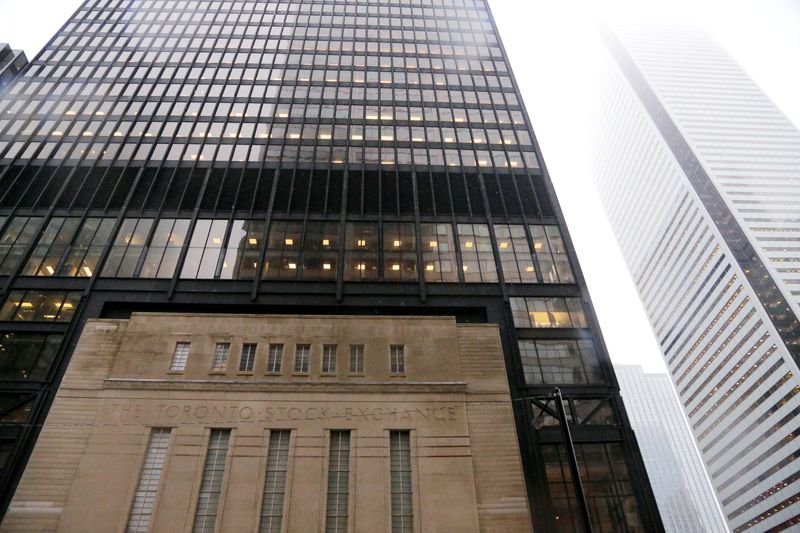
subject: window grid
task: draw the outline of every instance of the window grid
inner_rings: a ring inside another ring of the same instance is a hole
[[[184,372],[187,362],[191,343],[187,342],[177,342],[175,348],[170,367],[170,371],[177,372]]]
[[[169,444],[171,432],[171,428],[152,428],[147,445],[138,483],[134,494],[133,503],[129,515],[126,532],[131,533],[147,533],[150,527],[150,523],[156,503],[156,498]]]
[[[350,345],[350,374],[364,374],[364,345],[358,345]]]
[[[308,373],[309,369],[309,364],[311,345],[309,344],[297,344],[295,348],[295,356],[294,373]]]
[[[391,511],[392,523],[392,533],[413,533],[413,501],[411,475],[410,431],[390,431],[390,438]]]
[[[6,301],[0,309],[0,321],[64,322],[70,322],[78,306],[82,293],[75,291],[71,292],[55,291],[11,291]]]
[[[336,373],[337,344],[325,344],[323,347],[322,369],[322,373],[327,374],[332,374]]]
[[[244,343],[242,346],[242,350],[240,358],[239,372],[253,372],[257,349],[257,344],[253,343]]]
[[[404,345],[390,345],[390,351],[391,367],[390,369],[392,374],[405,374],[405,352]]]
[[[349,503],[350,447],[351,431],[330,431],[330,445],[328,471],[328,478],[326,516],[326,533],[346,533],[348,529]]]
[[[268,357],[267,368],[267,373],[280,373],[282,368],[283,352],[284,344],[270,344]]]
[[[270,430],[263,498],[261,509],[260,533],[281,533],[288,466],[290,435],[290,430]]]
[[[225,372],[227,368],[228,357],[230,350],[230,343],[216,343],[212,361],[211,372]]]
[[[210,434],[208,447],[198,499],[193,528],[193,533],[214,533],[221,492],[231,430],[227,429],[212,429]]]

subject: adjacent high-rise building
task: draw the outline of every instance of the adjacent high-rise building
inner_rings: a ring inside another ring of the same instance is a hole
[[[672,386],[669,376],[664,373],[645,373],[641,366],[625,365],[614,365],[615,373],[618,378],[624,403],[637,438],[663,522],[666,530],[675,533],[725,533],[729,531],[695,444],[694,439]]]
[[[13,50],[7,43],[0,43],[0,94],[28,63],[27,57],[23,51],[19,50]]]
[[[0,100],[0,261],[2,350],[2,505],[8,509],[1,529],[69,530],[192,531],[576,531],[582,527],[569,460],[551,395],[557,385],[564,395],[590,517],[596,531],[652,532],[663,529],[578,265],[487,3],[482,0],[86,0]]]
[[[736,531],[777,531],[800,528],[800,370],[800,309],[798,232],[800,228],[800,132],[721,47],[699,29],[686,25],[660,24],[603,31],[610,55],[598,92],[596,145],[593,155],[595,177],[610,220],[645,307],[729,526]]]

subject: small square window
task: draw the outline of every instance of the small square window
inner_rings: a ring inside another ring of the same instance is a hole
[[[256,354],[257,344],[253,343],[246,343],[242,345],[242,350],[240,358],[239,372],[252,372],[253,370]]]
[[[391,370],[391,374],[405,374],[405,358],[404,345],[391,345],[390,348]]]
[[[337,345],[333,344],[326,344],[323,348],[322,369],[322,373],[327,374],[332,374],[336,372],[336,361]]]
[[[350,374],[364,374],[364,345],[350,345]]]
[[[309,369],[310,350],[311,346],[310,344],[297,344],[295,352],[295,358],[294,373],[308,373]]]
[[[280,373],[282,368],[283,349],[285,345],[281,344],[270,344],[266,371],[269,373]]]
[[[222,372],[226,371],[228,358],[230,349],[230,343],[217,343],[213,357],[211,372]]]
[[[188,357],[190,345],[192,343],[186,342],[177,342],[170,367],[170,371],[177,372],[183,372],[185,369]]]

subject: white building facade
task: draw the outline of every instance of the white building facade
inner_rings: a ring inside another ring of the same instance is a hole
[[[800,349],[800,133],[724,51],[701,31],[687,27],[643,27],[605,32],[610,54],[598,92],[595,143],[592,164],[599,192],[653,328],[729,527],[736,532],[793,530],[800,527],[800,384],[798,369]]]

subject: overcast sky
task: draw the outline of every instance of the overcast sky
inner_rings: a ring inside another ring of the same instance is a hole
[[[633,21],[643,17],[683,17],[702,25],[719,41],[796,124],[800,123],[800,2],[792,0],[489,0],[521,89],[579,256],[613,362],[623,364],[641,364],[649,371],[664,370],[662,358],[597,196],[585,158],[591,129],[589,122],[597,54],[602,52],[602,44],[594,33],[595,17],[601,15],[613,21]],[[31,59],[80,4],[80,0],[0,0],[0,41],[23,49]]]

